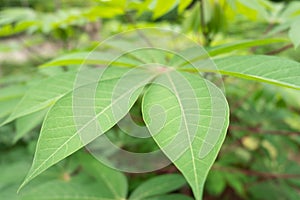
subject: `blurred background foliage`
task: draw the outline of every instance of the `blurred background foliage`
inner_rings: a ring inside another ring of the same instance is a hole
[[[205,47],[213,58],[235,55],[257,54],[276,55],[300,61],[299,35],[300,31],[300,0],[205,0],[201,1],[189,0],[84,0],[55,0],[51,1],[37,0],[0,0],[0,123],[10,114],[23,96],[26,90],[43,78],[76,69],[71,56],[68,63],[54,67],[39,67],[55,58],[67,55],[74,55],[91,50],[102,40],[116,33],[134,28],[153,27],[161,27],[184,33]],[[219,199],[296,200],[300,199],[300,92],[225,76],[224,80],[227,98],[231,109],[231,122],[225,143],[207,180],[204,199],[210,200]],[[128,192],[131,193],[145,181],[162,174],[179,173],[172,165],[154,173],[136,175],[130,174],[122,174],[113,170],[104,170],[95,175],[91,174],[88,170],[94,170],[93,160],[81,152],[65,160],[28,186],[23,195],[17,195],[15,191],[24,177],[32,158],[40,127],[46,111],[41,111],[18,119],[0,129],[0,199],[39,199],[40,195],[46,195],[49,200],[54,193],[65,195],[77,188],[82,188],[83,195],[93,195],[94,190],[83,187],[98,188],[105,184],[101,178],[101,173],[106,173],[113,177],[111,183],[126,185],[128,180]],[[152,141],[141,141],[128,138],[117,129],[110,130],[115,133],[110,138],[124,148],[129,147],[136,151],[146,152],[156,148]],[[177,195],[169,198],[190,199],[191,191],[181,178],[175,178],[179,186],[163,191],[166,193],[172,192]],[[83,167],[80,159],[89,159]],[[132,115],[140,115],[139,111],[132,110]],[[60,187],[66,188],[62,192]]]

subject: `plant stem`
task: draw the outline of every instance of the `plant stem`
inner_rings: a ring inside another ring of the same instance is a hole
[[[293,44],[288,44],[288,45],[281,47],[283,48],[276,49],[272,51],[266,53],[266,55],[274,55],[280,53],[293,47]]]
[[[211,42],[211,39],[209,35],[209,31],[207,25],[206,27],[205,16],[205,8],[204,3],[205,5],[204,1],[206,0],[199,0],[200,4],[200,15],[201,25],[201,29],[204,40],[203,45],[205,46],[209,46]]]

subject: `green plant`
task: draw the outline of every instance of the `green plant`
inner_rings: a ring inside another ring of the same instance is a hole
[[[244,54],[245,49],[260,46],[274,54],[266,45],[291,45],[286,37],[277,34],[290,28],[289,35],[295,47],[299,47],[299,39],[296,34],[298,27],[298,11],[293,9],[297,3],[286,6],[261,0],[251,2],[239,0],[225,6],[226,1],[204,1],[213,12],[213,16],[204,16],[199,4],[195,4],[183,22],[185,32],[203,33],[200,39],[205,45],[208,55],[198,52],[203,51],[196,46],[191,49],[182,48],[178,54],[188,59],[189,63],[176,54],[155,49],[142,49],[138,51],[128,51],[134,40],[120,40],[109,42],[104,51],[80,51],[56,58],[39,66],[38,83],[30,81],[15,81],[14,85],[1,90],[1,105],[4,111],[0,115],[3,126],[16,120],[17,135],[5,140],[17,142],[43,121],[32,166],[21,188],[43,172],[40,178],[34,180],[31,186],[21,191],[23,199],[54,198],[48,188],[53,188],[56,198],[136,199],[191,199],[181,194],[166,194],[180,188],[186,183],[181,175],[163,175],[150,179],[133,189],[128,189],[128,184],[124,174],[98,163],[81,150],[69,159],[64,159],[104,134],[122,147],[150,150],[162,149],[183,175],[190,186],[196,199],[202,199],[205,179],[208,175],[208,192],[214,194],[223,194],[227,184],[241,197],[246,197],[243,185],[247,181],[244,175],[251,172],[245,170],[243,174],[230,173],[229,165],[246,165],[256,158],[249,155],[249,151],[255,151],[260,144],[277,168],[276,159],[286,159],[286,155],[277,155],[289,143],[297,151],[299,143],[299,136],[284,139],[283,145],[280,137],[257,137],[245,135],[244,131],[258,131],[271,125],[275,129],[299,129],[297,118],[293,120],[290,116],[292,112],[282,109],[289,106],[296,107],[295,102],[283,98],[288,91],[296,100],[300,86],[300,64],[293,60],[272,55],[231,55],[239,50]],[[242,14],[241,18],[271,25],[267,38],[241,40],[214,46],[217,36],[230,27],[218,24],[220,16],[223,24],[229,23],[225,20],[236,18],[231,15],[233,11]],[[132,1],[118,15],[134,10],[138,26],[140,17],[146,12],[153,11],[153,20],[157,20],[176,7],[182,12],[189,6],[190,1],[158,1],[153,8],[152,1]],[[116,124],[129,113],[136,119],[137,124],[148,128],[153,138],[145,141],[128,138]],[[246,149],[240,147],[234,148],[235,153],[242,158],[242,162],[232,159],[226,152],[226,142],[224,149],[214,168],[220,170],[209,172],[223,144],[229,123],[229,111],[233,119],[229,131],[238,131],[234,137],[239,138]],[[217,86],[220,80],[220,74],[226,77],[224,81],[228,94],[229,104],[236,99],[231,99],[231,94],[241,97],[246,96],[245,108],[238,103],[230,111],[225,96]],[[251,82],[254,86],[253,92],[242,94],[234,87],[240,84],[246,89],[250,83],[241,81],[236,83],[236,78],[271,84],[276,88],[264,85],[263,89]],[[289,192],[280,194],[289,199],[297,199],[299,193],[290,191],[290,185],[299,185],[299,180],[292,179],[278,183]],[[14,164],[12,168],[3,166],[3,171],[8,170],[7,174],[27,166],[27,162],[21,161]],[[275,110],[280,110],[287,119],[282,126],[271,124],[278,121]],[[202,64],[209,61],[209,55],[217,67],[209,68],[205,67],[195,68],[191,63]],[[172,141],[179,142],[183,141],[184,146],[177,149],[165,148]],[[263,165],[267,159],[250,166],[255,169],[269,169]],[[256,187],[251,187],[250,192],[261,194],[256,199],[263,196],[258,183]],[[297,164],[293,163],[283,168],[298,173]],[[250,126],[259,125],[254,129],[244,130],[236,124],[242,123]],[[76,18],[70,17],[77,22],[89,15],[82,11]],[[41,30],[38,20],[24,29],[35,27],[35,30]],[[280,99],[273,99],[273,90],[282,91]],[[271,192],[274,185],[268,182],[263,182],[263,188],[268,188]],[[147,42],[148,35],[141,31],[136,34]],[[54,75],[46,78],[39,74],[48,70]],[[83,102],[75,100],[85,97],[82,93],[94,100]],[[72,25],[63,20],[59,25],[67,29]],[[3,177],[3,188],[8,181],[14,181],[12,177]],[[76,111],[76,102],[79,106],[88,106],[86,110]],[[11,190],[17,189],[18,184],[14,184],[5,195],[11,195]],[[89,67],[100,64],[108,67],[104,69]],[[255,112],[247,110],[248,105],[255,105]],[[143,67],[149,63],[159,63],[159,66]],[[63,174],[59,166],[46,170],[59,162],[63,169]],[[91,89],[95,90],[94,96],[84,92]],[[10,30],[8,35],[17,33],[20,29]],[[116,58],[115,52],[127,52]],[[82,70],[81,64],[88,65],[87,70]],[[53,181],[41,184],[51,176]],[[83,186],[95,179],[95,184]],[[183,132],[179,138],[175,132]],[[9,80],[2,80],[6,84],[10,84]],[[198,22],[190,20],[199,17]],[[287,88],[296,90],[284,90],[279,88]],[[52,178],[60,176],[60,181]],[[91,15],[93,19],[101,16]],[[21,177],[25,174],[21,173],[17,177]],[[158,189],[154,187],[162,183]],[[77,82],[78,78],[85,81]],[[91,130],[95,132],[88,136]],[[73,174],[78,175],[71,179]]]

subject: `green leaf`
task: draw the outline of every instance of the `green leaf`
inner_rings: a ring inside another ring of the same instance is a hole
[[[18,200],[21,200],[20,196],[16,193],[17,187],[18,189],[18,184],[10,184],[3,188],[0,188],[0,199]]]
[[[14,138],[14,143],[16,142],[23,137],[29,132],[36,127],[41,124],[45,116],[48,109],[43,110],[39,111],[38,111],[29,115],[19,118],[16,121],[16,132],[17,132]]]
[[[13,85],[15,86],[10,86],[2,88],[0,88],[0,110],[1,110],[0,114],[0,118],[5,117],[13,112],[14,109],[24,94],[26,90],[26,86],[20,85]],[[2,119],[1,118],[0,125],[2,121]]]
[[[4,88],[0,88],[0,101],[5,101],[13,99],[22,97],[24,94],[27,88],[25,86],[21,85],[16,85],[7,87]]]
[[[269,14],[267,9],[266,9],[268,5],[265,4],[268,2],[264,1],[264,3],[260,0],[254,0],[250,1],[244,0],[238,0],[238,2],[245,6],[246,6],[246,8],[242,14],[243,14],[251,18],[255,16],[248,15],[252,12],[250,12],[252,9],[257,12],[255,18],[259,16],[260,17],[256,19],[260,19],[265,18],[263,19],[268,20],[269,18]]]
[[[249,56],[233,56],[215,60],[215,62],[218,67],[220,73],[225,75],[236,76],[236,77],[264,82],[280,86],[297,89],[298,91],[300,88],[300,63],[290,60],[282,58],[272,56],[254,55]]]
[[[19,102],[20,100],[20,98],[15,98],[17,99],[13,99],[2,101],[0,101],[0,110],[1,110],[0,114],[0,118],[2,118],[3,116],[4,120],[6,119],[4,117],[6,117],[11,114]],[[0,124],[2,122],[1,120]]]
[[[225,173],[224,176],[225,177],[227,182],[229,186],[233,188],[239,195],[243,196],[245,195],[245,191],[244,184],[243,178],[245,178],[244,175],[242,175],[235,173],[237,174],[231,173]]]
[[[26,161],[20,161],[10,162],[12,161],[8,159],[11,159],[12,155],[8,154],[10,156],[4,155],[5,157],[5,161],[7,161],[0,165],[1,176],[0,177],[0,199],[19,200],[20,200],[20,196],[16,193],[16,191],[20,183],[20,182],[24,176],[24,169],[28,169],[30,167],[30,163]],[[20,156],[24,157],[24,155],[22,154],[15,154],[15,157]]]
[[[126,197],[120,197],[115,195],[108,186],[107,183],[108,180],[100,180],[102,179],[96,180],[90,179],[84,176],[78,176],[70,179],[70,181],[58,180],[49,181],[45,183],[41,183],[41,184],[31,189],[32,190],[28,189],[26,192],[22,193],[22,200],[41,200],[39,199],[47,200],[55,200],[59,199],[72,200],[84,199],[87,200],[122,200]],[[119,183],[113,180],[109,180],[111,184],[117,185]]]
[[[80,156],[80,163],[82,164],[84,171],[86,171],[90,176],[95,177],[98,182],[101,181],[106,188],[107,188],[106,191],[109,192],[114,199],[126,199],[128,188],[126,176],[122,173],[103,164],[99,161],[92,157],[91,155],[82,153]]]
[[[107,189],[106,190],[110,192],[114,199],[126,199],[128,190],[128,185],[127,181],[126,176],[122,173],[103,164],[88,154],[84,155],[82,154],[80,157],[80,163],[82,164],[84,171],[86,171],[91,176],[95,177],[97,181],[101,180]]]
[[[200,12],[200,6],[199,2],[196,2],[194,6],[192,7],[190,12],[187,12],[188,15],[187,16],[184,20],[183,22],[183,26],[182,28],[184,32],[193,31],[194,33],[198,33],[200,28],[201,23]]]
[[[23,116],[28,115],[41,110],[51,107],[57,100],[61,98],[68,93],[73,90],[75,78],[77,77],[77,72],[69,72],[46,79],[42,81],[28,90],[25,95],[16,107],[11,115],[0,125],[3,125]],[[83,75],[88,79],[95,80],[95,77],[99,77],[99,76],[103,71],[103,69],[96,71],[92,69],[93,70],[85,70],[86,75]],[[111,74],[111,77],[106,78],[115,78],[120,76],[120,74]],[[82,85],[78,85],[75,87],[79,87]]]
[[[295,47],[295,48],[299,47],[300,43],[300,33],[299,35],[300,29],[300,20],[298,20],[296,21],[292,24],[290,29],[289,32],[289,36],[293,43]]]
[[[178,12],[181,13],[192,3],[192,0],[180,0],[178,7]]]
[[[146,200],[192,200],[192,198],[181,194],[169,194],[171,195],[167,195],[152,197],[144,199]]]
[[[137,99],[143,88],[154,76],[148,70],[136,68],[130,71],[126,69],[111,67],[102,74],[100,82],[85,84],[80,83],[81,87],[76,88],[74,91],[65,96],[55,103],[48,113],[44,122],[42,128],[36,149],[34,160],[30,171],[20,188],[21,188],[32,179],[50,167],[79,149],[110,129],[122,118],[127,114],[134,103]],[[89,82],[94,79],[88,78],[84,75],[82,79]]]
[[[300,2],[298,1],[291,1],[293,2],[289,2],[286,6],[285,9],[281,12],[279,17],[284,20],[284,24],[286,24],[290,21],[291,21],[299,16],[300,10]]]
[[[62,75],[52,77],[42,81],[28,90],[25,95],[16,107],[12,114],[9,117],[2,125],[6,123],[10,122],[20,117],[39,111],[48,107],[52,105],[56,101],[64,95],[72,90],[74,81],[77,73],[71,72],[73,73],[60,74]]]
[[[177,174],[170,174],[166,175],[163,175],[152,178],[153,179],[148,180],[140,185],[134,190],[129,199],[132,200],[140,200],[157,195],[160,195],[168,193],[180,188],[187,182],[185,180],[181,175]]]
[[[24,169],[28,169],[30,163],[22,161],[20,162],[18,162],[2,164],[0,166],[1,173],[0,182],[0,189],[1,189],[8,186],[9,185],[17,182],[19,183],[22,179],[24,175]]]
[[[183,174],[188,182],[191,186],[196,199],[201,199],[205,180],[208,173],[217,155],[224,140],[228,124],[228,106],[225,98],[221,91],[212,84],[198,76],[187,73],[180,73],[172,71],[160,76],[159,76],[146,92],[144,96],[142,109],[143,113],[143,117],[148,128],[158,145]]]
[[[206,188],[209,193],[210,194],[214,196],[220,196],[225,189],[226,187],[226,180],[224,176],[223,172],[215,170],[211,170],[208,176],[206,184]]]
[[[106,65],[110,64],[114,59],[115,61],[115,55],[110,53],[96,52],[79,52],[77,53],[73,53],[62,56],[43,64],[38,67],[42,68],[55,66],[59,66],[80,65],[92,65],[96,64],[99,65]],[[118,62],[114,62],[114,65],[123,66],[131,66],[133,65],[129,62],[124,62],[120,59],[119,58]]]
[[[207,49],[208,53],[210,56],[214,56],[222,54],[227,53],[241,49],[243,49],[251,47],[260,46],[277,43],[281,43],[288,42],[288,40],[284,38],[268,38],[264,39],[250,40],[240,41],[223,45],[215,46],[209,49]]]
[[[156,19],[164,15],[174,8],[177,4],[177,0],[167,0],[169,1],[163,0],[157,0],[156,3],[153,13],[153,19]]]
[[[280,180],[277,181],[277,182],[269,180],[251,185],[252,186],[248,188],[248,191],[252,199],[275,199],[273,200],[289,199],[293,200],[295,199],[299,199],[299,193],[292,187],[287,185],[284,181]]]

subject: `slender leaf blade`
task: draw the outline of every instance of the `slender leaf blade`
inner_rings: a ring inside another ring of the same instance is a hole
[[[264,82],[280,86],[297,89],[298,91],[300,88],[300,63],[288,59],[271,56],[257,55],[252,55],[250,56],[232,56],[220,59],[216,59],[215,62],[219,70],[218,72],[225,75],[236,76],[236,77]]]
[[[216,56],[222,54],[229,53],[237,50],[244,49],[257,46],[270,45],[268,44],[283,43],[288,42],[288,40],[284,38],[264,38],[266,39],[247,40],[230,43],[223,45],[215,46],[208,49],[207,50],[209,55],[212,56]]]
[[[133,61],[135,60],[127,60],[130,58],[125,59],[124,57],[120,58],[116,61],[113,60],[117,59],[113,53],[105,52],[107,53],[101,52],[75,52],[77,53],[73,53],[67,54],[45,63],[39,66],[39,68],[43,68],[59,66],[81,65],[108,65],[113,61],[114,65],[123,66],[133,66],[134,62]]]

